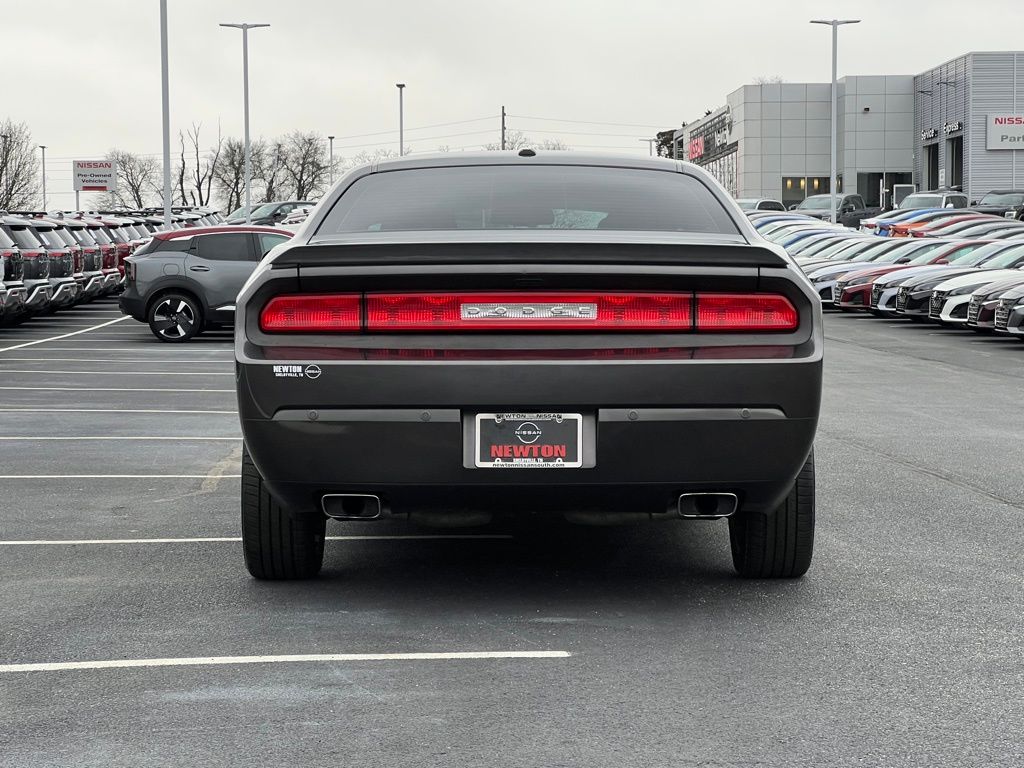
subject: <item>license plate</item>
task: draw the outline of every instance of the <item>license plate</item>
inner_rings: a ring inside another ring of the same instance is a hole
[[[474,460],[476,468],[517,469],[560,468],[578,468],[582,466],[583,416],[578,413],[482,413],[475,416],[475,447]]]

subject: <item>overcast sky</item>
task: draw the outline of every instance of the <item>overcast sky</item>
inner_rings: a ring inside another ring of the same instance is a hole
[[[829,28],[807,24],[808,19],[855,14],[863,23],[840,30],[839,74],[915,74],[970,50],[1024,49],[1020,0],[989,0],[980,7],[960,0],[831,2],[827,0],[627,0],[522,0],[496,3],[458,0],[169,0],[171,132],[201,121],[205,137],[242,135],[241,32],[218,27],[219,22],[268,22],[272,27],[250,32],[251,121],[253,138],[302,129],[335,135],[336,156],[348,156],[380,146],[397,147],[397,82],[405,82],[406,144],[415,151],[473,148],[498,139],[501,104],[510,114],[508,125],[534,138],[559,138],[572,147],[647,153],[640,138],[690,120],[723,103],[726,93],[760,75],[778,75],[790,82],[826,82],[830,76]],[[157,155],[161,151],[159,0],[49,0],[43,5],[4,0],[0,12],[3,44],[0,48],[0,115],[28,123],[38,143],[48,145],[48,187],[56,206],[72,203],[70,160],[98,157],[113,147]],[[459,124],[415,130],[441,123]]]

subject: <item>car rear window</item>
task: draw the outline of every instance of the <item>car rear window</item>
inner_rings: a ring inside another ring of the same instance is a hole
[[[16,245],[13,239],[12,239],[2,230],[0,230],[0,248],[10,248]]]
[[[402,170],[371,174],[355,181],[335,203],[316,234],[454,230],[559,229],[654,231],[738,234],[735,224],[708,188],[695,178],[673,172],[579,166],[497,166],[493,165]]]

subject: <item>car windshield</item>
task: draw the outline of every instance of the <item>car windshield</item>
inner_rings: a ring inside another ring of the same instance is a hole
[[[356,180],[334,204],[316,234],[446,230],[624,230],[738,234],[737,227],[709,188],[692,176],[664,171],[567,165],[557,166],[485,165],[404,170],[371,174]]]
[[[984,196],[980,201],[980,205],[1009,206],[1020,206],[1024,205],[1024,193],[1001,193],[991,192]]]
[[[240,218],[244,218],[248,210],[252,210],[260,206],[242,206],[229,213],[226,218],[229,220]]]
[[[859,252],[850,260],[856,262],[875,261],[880,259],[884,255],[888,255],[888,252],[897,247],[897,244],[889,242],[883,242],[872,245],[865,250]]]
[[[833,196],[827,195],[818,195],[809,197],[804,200],[797,206],[797,210],[830,210],[832,197]]]
[[[1015,266],[1024,254],[1024,244],[1016,246],[1011,246],[1008,250],[1001,252],[999,255],[984,263],[986,267],[998,268]]]
[[[252,218],[266,217],[272,215],[276,209],[280,206],[280,203],[268,203],[254,208],[251,214]],[[244,217],[246,213],[242,212],[242,217]]]
[[[914,266],[926,264],[930,263],[937,256],[936,252],[942,248],[948,247],[946,243],[927,244],[919,250],[913,250],[914,257],[907,263]]]
[[[757,199],[737,199],[736,202],[742,210],[747,211],[751,210],[755,210],[757,205]]]
[[[927,194],[914,194],[906,197],[899,205],[899,209],[911,209],[934,208],[942,207],[942,199],[941,195]]]
[[[85,227],[77,227],[70,230],[75,238],[82,246],[96,246],[97,242],[92,235],[92,233]]]

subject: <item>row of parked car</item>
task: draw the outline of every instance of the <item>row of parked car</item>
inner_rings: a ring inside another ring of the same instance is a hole
[[[793,212],[752,211],[747,214],[763,237],[784,247],[809,277],[825,308],[847,311],[866,311],[878,316],[903,317],[916,321],[930,321],[1024,339],[1024,220],[966,208],[934,208],[899,209],[864,220],[856,231]]]
[[[0,325],[17,325],[38,314],[50,314],[60,309],[119,292],[123,287],[127,258],[159,232],[219,224],[223,219],[216,211],[199,209],[175,209],[169,222],[154,211],[45,212],[19,211],[0,211],[0,255],[4,264],[0,281]]]

